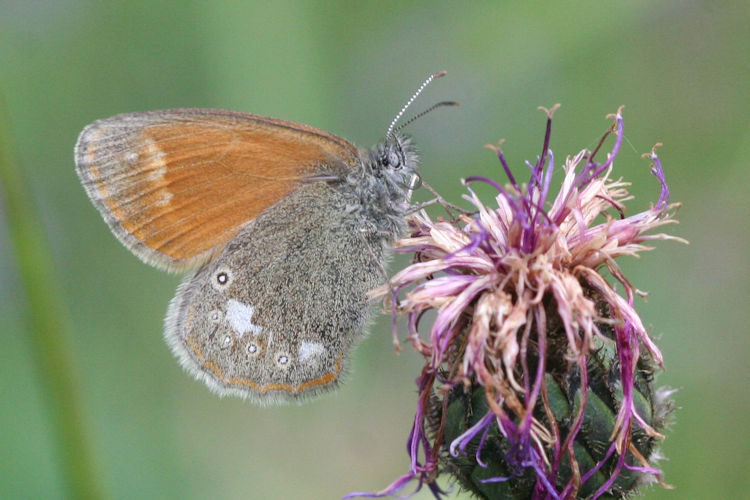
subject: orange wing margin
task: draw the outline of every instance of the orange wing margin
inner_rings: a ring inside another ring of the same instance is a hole
[[[200,264],[234,237],[241,226],[290,193],[306,178],[352,167],[358,160],[358,150],[346,140],[309,126],[250,114],[219,110],[197,109],[171,110],[125,114],[97,121],[85,128],[78,139],[75,156],[78,174],[88,194],[118,238],[145,262],[168,269],[182,269]]]

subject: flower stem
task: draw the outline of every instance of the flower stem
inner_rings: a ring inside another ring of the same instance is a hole
[[[24,319],[27,337],[31,346],[49,415],[53,434],[57,441],[58,455],[67,489],[66,498],[97,499],[104,497],[94,466],[86,435],[78,385],[70,355],[67,314],[58,287],[41,220],[31,201],[34,197],[12,152],[3,106],[0,101],[0,200],[3,204],[3,213],[8,224],[11,248],[15,256],[21,283],[21,294],[26,300]]]

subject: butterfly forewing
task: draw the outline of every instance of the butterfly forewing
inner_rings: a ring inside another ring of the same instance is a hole
[[[144,261],[170,269],[179,269],[199,264],[237,235],[243,225],[288,195],[308,178],[332,174],[331,170],[345,170],[359,160],[356,148],[345,140],[309,126],[255,115],[220,110],[178,109],[162,111],[125,114],[95,122],[81,132],[76,149],[77,171],[89,195],[119,239]]]

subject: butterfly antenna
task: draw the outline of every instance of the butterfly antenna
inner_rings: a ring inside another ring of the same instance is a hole
[[[427,85],[428,85],[436,78],[444,76],[448,72],[444,71],[439,72],[429,76],[420,86],[416,91],[406,103],[392,121],[386,133],[386,137],[391,137],[394,131],[394,127],[398,121],[414,101],[421,93]]]
[[[447,106],[457,106],[460,104],[455,101],[443,101],[437,103],[433,105],[407,120],[407,121],[396,127],[393,130],[394,133],[399,131],[423,116],[440,107]]]

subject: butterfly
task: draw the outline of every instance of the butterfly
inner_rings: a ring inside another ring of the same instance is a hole
[[[183,367],[219,395],[238,395],[261,405],[301,400],[336,388],[348,367],[351,350],[364,337],[369,316],[368,291],[382,283],[390,245],[403,233],[419,162],[414,144],[394,126],[423,88],[443,72],[430,76],[395,117],[384,139],[371,149],[359,149],[345,139],[307,125],[246,113],[208,109],[179,109],[122,114],[93,122],[82,131],[75,148],[76,169],[84,189],[116,237],[142,261],[169,271],[189,271],[168,307],[164,337]]]

